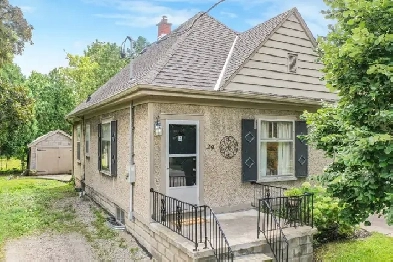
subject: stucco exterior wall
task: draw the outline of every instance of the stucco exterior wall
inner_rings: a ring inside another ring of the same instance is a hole
[[[81,144],[81,158],[78,162],[76,154],[77,143],[75,138],[74,145],[74,174],[77,186],[80,186],[80,182],[83,178],[83,171],[85,175],[86,192],[104,207],[113,214],[115,214],[115,204],[125,211],[125,216],[128,217],[130,209],[130,199],[131,185],[128,179],[130,163],[130,108],[125,108],[110,113],[98,115],[90,118],[86,118],[82,127]],[[133,187],[134,192],[133,194],[134,214],[138,216],[145,221],[149,221],[150,210],[149,205],[150,198],[149,153],[149,148],[146,143],[149,141],[148,104],[134,106],[134,161],[136,169],[135,183]],[[102,119],[106,119],[117,120],[117,158],[117,176],[109,176],[101,173],[98,169],[98,125]],[[85,154],[85,141],[84,126],[90,123],[90,153],[87,158]],[[78,123],[75,122],[74,129],[75,135]]]
[[[129,209],[130,189],[130,183],[128,183],[127,178],[128,173],[127,166],[130,158],[129,135],[129,118],[130,120],[129,108],[121,110],[87,119],[85,120],[85,124],[90,124],[90,156],[85,158],[84,149],[81,153],[81,157],[85,162],[85,175],[86,191],[88,192],[94,189],[94,194],[98,194],[106,202],[102,203],[112,214],[115,214],[115,208],[114,204],[118,206],[128,214]],[[98,125],[101,121],[101,119],[108,119],[117,120],[117,176],[109,176],[98,171]]]
[[[136,175],[135,179],[134,198],[134,213],[143,221],[150,221],[150,170],[150,145],[149,147],[150,139],[150,127],[154,124],[149,121],[148,104],[142,104],[144,105],[139,105],[134,108],[134,156]]]
[[[247,118],[251,119],[258,115],[287,115],[299,117],[303,110],[287,110],[282,107],[274,110],[241,108],[232,108],[228,107],[172,104],[154,103],[154,116],[160,115],[165,124],[165,118],[172,115],[185,115],[184,119],[187,120],[187,116],[194,116],[199,115],[203,122],[203,130],[200,130],[201,140],[205,142],[201,147],[200,155],[204,157],[204,161],[200,163],[200,168],[203,173],[203,179],[200,183],[203,187],[203,197],[204,203],[214,208],[234,209],[249,206],[253,196],[253,188],[251,184],[241,182],[241,119]],[[162,159],[165,155],[162,150],[164,136],[154,138],[154,179],[156,190],[162,191],[161,180],[165,177],[163,165],[166,162]],[[220,140],[225,136],[232,136],[239,142],[239,150],[235,156],[231,159],[227,159],[222,156],[219,149]],[[329,160],[324,158],[321,153],[309,147],[309,174],[316,174],[320,173],[325,165]],[[292,186],[300,184],[306,179],[299,179],[295,181],[273,183],[277,185]],[[208,145],[213,145],[215,149],[208,149]]]

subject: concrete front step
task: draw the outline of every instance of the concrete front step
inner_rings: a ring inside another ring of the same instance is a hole
[[[244,261],[260,261],[273,262],[273,259],[270,257],[264,254],[260,254],[262,253],[258,254],[254,254],[244,255],[239,257],[235,257],[234,261],[239,261],[237,262]]]
[[[234,261],[273,261],[272,259],[273,255],[269,246],[266,242],[266,240],[258,240],[253,242],[234,245],[230,246],[234,254]],[[201,250],[198,253],[199,261],[204,262],[216,261],[215,256],[214,258],[213,250],[208,248],[209,249]]]

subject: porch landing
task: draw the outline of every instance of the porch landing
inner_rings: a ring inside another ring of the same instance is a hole
[[[255,209],[230,213],[215,214],[218,220],[231,248],[234,253],[237,260],[244,255],[250,255],[261,261],[271,261],[271,252],[263,235],[261,235],[260,239],[257,239],[257,219],[258,213]],[[195,245],[178,234],[158,223],[152,223],[151,226],[152,230],[161,237],[165,235],[168,241],[174,243],[177,248],[187,254],[189,258],[193,258],[189,261],[213,261],[212,258],[214,254],[209,245],[205,250],[204,246],[204,242],[198,244],[198,251],[195,251]],[[209,222],[206,229],[210,232]],[[183,230],[187,231],[185,226]],[[212,235],[213,241],[216,241]],[[204,240],[204,235],[201,239]]]
[[[251,210],[228,213],[216,214],[216,216],[230,245],[232,246],[253,243],[258,243],[262,244],[266,242],[263,237],[258,240],[257,237],[257,219],[258,213],[256,209],[251,209]]]
[[[235,257],[235,261],[252,261],[251,258],[261,261],[272,261],[273,255],[271,250],[263,234],[260,235],[260,239],[257,239],[257,220],[258,212],[254,209],[236,212],[216,214],[218,220],[233,252]],[[185,254],[188,258],[184,256],[181,261],[215,261],[213,251],[210,247],[204,248],[204,235],[202,238],[202,243],[198,243],[198,251],[195,251],[195,246],[193,242],[187,240],[183,237],[175,232],[158,223],[151,223],[150,227],[154,234],[154,238],[160,241],[169,242],[177,249],[179,254]],[[284,228],[283,231],[287,238],[290,244],[289,253],[289,261],[293,261],[293,258],[300,257],[306,261],[312,261],[312,236],[316,231],[310,227],[304,226],[295,228]],[[209,236],[210,232],[208,223],[208,235]],[[214,242],[214,235],[212,237]]]

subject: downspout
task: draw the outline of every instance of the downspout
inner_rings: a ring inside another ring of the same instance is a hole
[[[76,187],[75,174],[75,168],[74,163],[75,165],[75,161],[74,159],[75,157],[74,152],[75,154],[74,147],[75,143],[74,145],[75,140],[74,142],[75,136],[74,127],[74,123],[70,121],[67,118],[66,120],[67,122],[71,124],[72,128],[72,175],[74,182],[74,187]]]
[[[130,183],[130,199],[129,216],[129,220],[133,220],[133,203],[134,195],[135,177],[135,173],[134,152],[134,110],[133,101],[131,101],[130,106],[130,127],[129,125],[130,133],[129,139],[130,151],[130,165],[128,179]]]
[[[85,153],[86,141],[85,122],[85,118],[83,115],[82,119],[81,132],[82,135],[83,133],[83,148],[82,145],[80,146],[81,150],[80,155],[81,155],[81,159],[80,160],[82,161],[83,169],[82,167],[83,172],[82,179],[82,195],[86,194],[85,193],[85,163],[86,157]],[[83,158],[82,156],[83,154]]]

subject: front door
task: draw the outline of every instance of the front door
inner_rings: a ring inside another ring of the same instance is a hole
[[[199,204],[199,193],[198,189],[199,185],[199,158],[198,154],[199,142],[199,126],[198,121],[174,120],[168,120],[166,124],[166,130],[168,130],[166,140],[167,158],[166,156],[167,184],[167,192],[168,196],[172,197],[185,202],[193,204]]]

